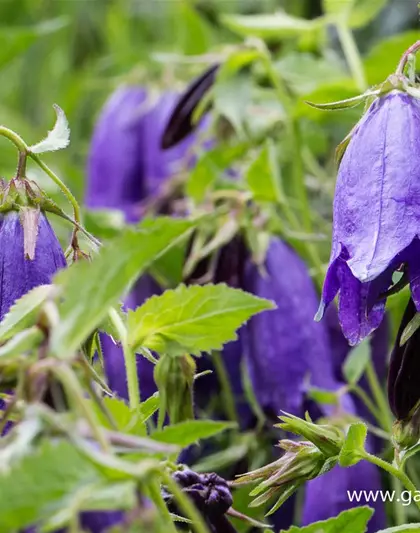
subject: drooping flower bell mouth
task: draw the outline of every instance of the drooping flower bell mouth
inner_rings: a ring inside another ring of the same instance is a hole
[[[418,222],[420,218],[420,100],[401,90],[393,90],[375,100],[352,132],[339,167],[334,202],[332,247],[329,267],[325,280],[320,308],[317,318],[322,318],[323,312],[339,291],[339,316],[344,334],[352,345],[356,344],[379,326],[384,315],[387,291],[392,284],[392,274],[404,264],[416,307],[420,310],[420,234]]]

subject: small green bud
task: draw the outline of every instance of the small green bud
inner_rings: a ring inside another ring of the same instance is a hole
[[[195,360],[188,354],[181,356],[162,355],[154,369],[154,376],[155,382],[158,387],[161,403],[161,411],[168,413],[171,424],[194,418],[193,407],[193,386],[196,367]]]
[[[410,418],[402,420],[396,420],[393,425],[392,430],[392,442],[395,448],[399,450],[407,449],[415,445],[419,441],[420,435],[420,430],[419,425],[415,423],[414,418]]]
[[[305,420],[304,420],[292,415],[287,414],[278,418],[283,422],[275,426],[287,431],[302,436],[316,446],[328,457],[332,457],[338,455],[344,443],[344,435],[342,431],[333,425],[321,425]]]

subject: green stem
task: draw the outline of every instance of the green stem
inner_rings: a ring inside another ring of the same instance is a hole
[[[111,308],[108,314],[111,321],[118,333],[123,350],[124,360],[127,380],[130,409],[137,409],[140,403],[140,386],[138,376],[135,356],[128,344],[127,337],[127,330],[120,316],[114,308]]]
[[[411,54],[416,54],[417,52],[420,48],[420,41],[417,41],[405,51],[399,63],[396,71],[396,75],[403,75],[405,67]]]
[[[274,68],[270,56],[265,52],[263,59],[266,70],[270,80],[273,85],[279,100],[285,109],[286,119],[286,124],[290,137],[293,149],[293,182],[296,198],[299,201],[303,225],[306,231],[310,233],[312,229],[311,216],[311,212],[305,182],[305,174],[301,151],[301,135],[299,122],[294,118],[293,101],[278,73]]]
[[[81,222],[80,208],[76,199],[70,190],[58,176],[40,159],[38,155],[33,153],[29,152],[29,157],[31,157],[40,167],[56,184],[60,188],[71,204],[73,208],[74,214],[74,219],[80,226]]]
[[[349,388],[349,391],[353,392],[364,404],[380,425],[382,428],[383,417],[382,419],[381,413],[377,407],[375,406],[373,402],[368,395],[362,388],[357,385],[354,385]]]
[[[391,484],[393,491],[398,497],[393,501],[394,512],[396,524],[398,526],[406,523],[406,515],[404,506],[402,506],[400,502],[401,488],[401,482],[393,476],[391,476]]]
[[[361,57],[355,41],[353,33],[346,23],[340,21],[336,25],[339,39],[347,62],[353,77],[360,91],[365,92],[368,88],[368,86]]]
[[[28,147],[22,138],[17,134],[8,128],[4,126],[0,126],[0,134],[10,140],[18,149],[20,153],[28,153],[29,149]]]
[[[100,445],[104,452],[110,452],[110,447],[108,442],[105,437],[98,419],[90,404],[86,400],[84,396],[84,392],[78,380],[73,372],[69,367],[62,364],[51,366],[51,371],[57,376],[63,385],[68,395],[78,406],[82,415],[85,417],[92,430],[93,434]]]
[[[408,476],[401,470],[395,467],[390,463],[387,462],[380,458],[365,451],[363,455],[363,458],[373,464],[381,468],[387,472],[392,476],[398,479],[409,492],[412,493],[413,499],[420,511],[420,501],[416,502],[414,497],[417,493],[417,489]]]
[[[164,525],[166,533],[177,533],[177,530],[172,519],[169,511],[164,501],[161,493],[159,481],[154,478],[148,485],[147,487],[151,498],[154,503],[159,514],[159,518],[164,522],[163,527]]]
[[[181,489],[174,479],[166,472],[162,472],[161,474],[165,483],[177,502],[180,509],[191,522],[191,527],[195,533],[210,533],[200,513],[188,497]]]
[[[375,400],[377,406],[379,410],[382,428],[390,432],[392,428],[392,419],[388,404],[383,391],[376,374],[372,361],[370,360],[367,364],[365,373],[373,396]]]
[[[234,421],[238,421],[238,416],[236,408],[234,396],[224,362],[222,356],[220,352],[214,352],[212,355],[212,359],[214,364],[221,388],[221,392],[223,403],[228,419]]]

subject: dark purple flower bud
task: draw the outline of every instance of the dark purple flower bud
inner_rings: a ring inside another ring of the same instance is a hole
[[[214,83],[220,64],[215,64],[210,67],[202,74],[191,82],[179,99],[174,108],[162,136],[161,145],[163,149],[171,148],[180,142],[193,131],[197,128],[197,124],[193,122],[193,115],[206,93],[210,90]]]
[[[383,501],[365,501],[363,496],[371,491],[381,491],[380,473],[377,467],[365,461],[361,461],[357,464],[348,468],[335,467],[324,475],[310,481],[306,484],[302,518],[303,526],[321,520],[325,520],[338,514],[344,510],[361,505],[367,505],[374,508],[375,512],[368,526],[368,533],[373,533],[382,529],[386,526],[386,522]],[[361,493],[362,500],[358,503],[355,499],[351,502],[348,495]]]
[[[66,266],[65,257],[59,242],[45,215],[41,212],[35,226],[37,233],[33,259],[29,259],[25,256],[24,235],[24,230],[19,213],[15,211],[11,211],[3,215],[0,225],[0,269],[1,275],[0,298],[0,321],[4,317],[14,302],[36,286],[50,283],[53,276],[58,270]]]
[[[388,378],[388,398],[390,406],[394,414],[399,420],[403,420],[411,416],[420,399],[420,388],[419,384],[420,366],[420,329],[417,329],[407,342],[401,346],[401,337],[406,327],[416,314],[416,307],[412,299],[410,299],[403,315],[391,357]]]
[[[313,314],[317,306],[317,295],[305,264],[289,246],[277,239],[272,239],[268,250],[265,267],[266,275],[262,275],[256,266],[248,264],[245,274],[244,289],[261,297],[273,300],[277,306],[276,310],[253,317],[243,331],[246,357],[252,383],[257,399],[266,412],[276,416],[283,410],[287,412],[297,414],[301,411],[309,377],[311,385],[335,391],[340,385],[334,375],[332,358],[326,329],[313,321]]]
[[[418,99],[395,89],[385,96],[376,99],[353,131],[339,167],[334,204],[333,238],[330,264],[325,281],[318,318],[322,317],[324,310],[340,291],[339,318],[344,333],[351,345],[356,344],[381,324],[385,309],[386,292],[392,283],[392,273],[404,264],[416,308],[420,310],[420,246],[418,224],[420,213],[418,202],[420,195],[420,105]]]
[[[220,520],[230,508],[233,502],[231,493],[227,483],[223,478],[214,473],[204,474],[198,474],[188,469],[176,472],[172,475],[184,492],[193,502],[205,519],[212,531],[218,531],[220,530],[214,528],[216,523],[220,523],[225,529],[219,531],[232,531],[228,526],[229,522]],[[165,490],[163,494],[170,510],[178,514],[177,508],[174,504],[172,496]]]

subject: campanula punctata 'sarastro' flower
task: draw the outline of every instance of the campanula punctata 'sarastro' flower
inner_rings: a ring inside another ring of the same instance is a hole
[[[394,90],[376,99],[352,132],[339,167],[334,203],[332,247],[329,266],[324,285],[318,318],[322,317],[324,310],[339,292],[339,319],[344,333],[351,345],[355,345],[380,325],[384,315],[387,291],[391,286],[393,273],[397,270],[402,270],[410,283],[412,297],[417,309],[420,310],[420,243],[419,239],[420,205],[420,103],[418,99],[399,90]]]

